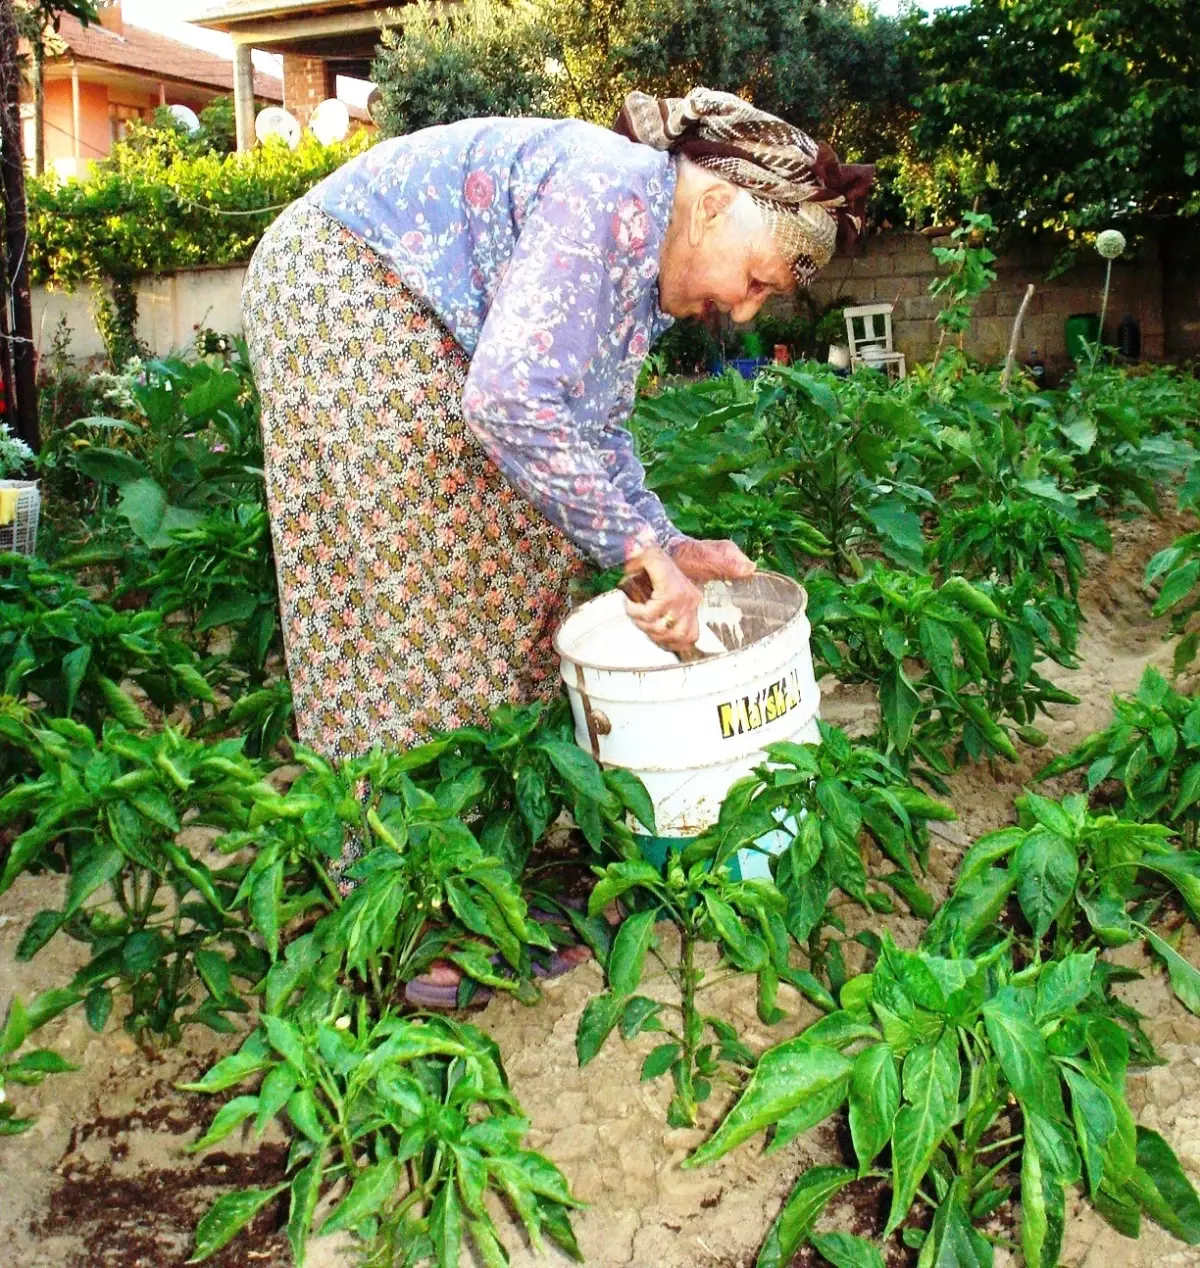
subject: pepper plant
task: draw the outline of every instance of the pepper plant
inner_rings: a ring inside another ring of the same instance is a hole
[[[589,1001],[577,1025],[576,1048],[581,1067],[596,1057],[615,1028],[627,1041],[644,1032],[664,1035],[664,1040],[643,1060],[643,1081],[671,1073],[674,1087],[667,1118],[673,1127],[694,1124],[698,1104],[709,1098],[714,1078],[732,1079],[735,1071],[749,1068],[754,1058],[727,1022],[701,1012],[699,997],[707,975],[695,956],[701,942],[716,943],[733,970],[758,974],[760,1016],[771,1022],[782,1016],[773,1003],[780,979],[833,1004],[813,977],[788,965],[789,938],[783,918],[785,899],[768,880],[733,881],[727,873],[728,852],[689,864],[673,849],[662,871],[645,861],[614,862],[602,871],[589,901],[589,915],[596,917],[617,897],[638,908],[625,918],[612,941],[605,965],[607,989]],[[657,922],[670,919],[678,928],[680,943],[678,961],[663,967],[679,998],[668,1005],[640,993]]]
[[[211,511],[197,525],[173,530],[171,543],[154,561],[153,571],[127,582],[117,595],[132,588],[150,592],[150,604],[166,616],[182,612],[186,618],[184,628],[196,638],[199,653],[210,652],[214,631],[229,629],[234,637],[226,658],[261,682],[267,655],[278,648],[278,597],[267,509],[260,501],[249,501]]]
[[[71,719],[5,718],[7,731],[20,745],[38,775],[0,798],[0,823],[29,822],[12,843],[0,880],[0,892],[6,892],[25,869],[40,864],[68,871],[63,907],[37,912],[25,930],[17,950],[18,960],[32,959],[60,930],[91,947],[91,958],[69,985],[95,1030],[104,1028],[118,990],[130,998],[125,1028],[177,1037],[182,1024],[201,1023],[223,1032],[233,1029],[228,1014],[248,1011],[234,979],[250,984],[263,977],[269,962],[231,909],[241,868],[217,869],[178,838],[186,819],[189,827],[242,828],[250,821],[257,800],[271,803],[277,795],[241,753],[238,739],[207,746],[184,738],[169,728],[150,736],[137,735],[110,721],[100,736]]]
[[[1042,781],[1078,770],[1085,770],[1085,787],[1090,796],[1116,808],[1122,817],[1145,822],[1161,821],[1177,829],[1194,849],[1200,820],[1200,701],[1177,692],[1152,665],[1147,666],[1134,696],[1113,696],[1114,719],[1108,727],[1089,736],[1082,744],[1045,766],[1037,775]]]
[[[46,714],[75,718],[96,728],[109,716],[132,728],[148,725],[140,709],[121,684],[131,681],[164,711],[183,703],[214,701],[213,693],[192,650],[167,627],[161,611],[118,611],[93,599],[68,576],[48,569],[36,558],[0,554],[0,670],[3,695],[33,697]]]
[[[918,911],[929,915],[933,904],[913,874],[927,856],[926,820],[953,818],[953,810],[916,790],[893,763],[868,746],[854,744],[837,728],[821,723],[821,744],[776,743],[767,747],[767,762],[726,794],[717,824],[679,852],[671,850],[663,872],[642,860],[609,864],[593,891],[588,910],[593,917],[620,896],[637,909],[623,921],[606,956],[607,990],[588,1003],[576,1033],[580,1064],[590,1062],[616,1027],[627,1040],[644,1031],[665,1033],[669,1037],[645,1058],[643,1079],[671,1071],[676,1089],[668,1114],[672,1124],[693,1123],[696,1104],[708,1097],[713,1079],[749,1064],[749,1054],[728,1024],[701,1013],[697,997],[706,977],[695,961],[700,942],[715,942],[732,970],[757,975],[759,1017],[773,1025],[786,1015],[775,1005],[779,982],[786,982],[823,1008],[835,1004],[819,975],[837,987],[845,975],[840,946],[821,937],[826,924],[844,933],[844,924],[828,905],[835,886],[868,909],[891,911],[888,894],[870,885],[862,844],[869,839],[895,867],[879,878]],[[638,993],[656,922],[670,919],[680,931],[679,961],[665,967],[680,999],[668,1009],[680,1019],[667,1025],[664,1006]],[[769,852],[774,879],[733,879],[734,859],[742,852]],[[808,950],[811,972],[791,965],[789,936]]]
[[[1188,630],[1191,619],[1200,608],[1200,531],[1179,536],[1171,546],[1157,553],[1148,563],[1145,573],[1145,583],[1148,587],[1161,582],[1152,612],[1155,618],[1170,614],[1172,634],[1181,635],[1174,651],[1174,668],[1177,675],[1193,662],[1200,647],[1200,631]]]
[[[931,556],[942,575],[962,573],[1011,585],[1023,577],[1030,577],[1059,596],[1077,597],[1079,585],[1085,572],[1084,543],[1108,553],[1112,548],[1111,535],[1101,519],[1078,504],[1080,500],[1058,492],[1049,482],[1044,482],[1055,497],[1007,496],[995,501],[974,499],[947,507],[939,517],[937,538],[931,545]]]
[[[1020,1189],[1020,1245],[1028,1268],[1054,1268],[1061,1250],[1068,1188],[1082,1182],[1099,1213],[1122,1232],[1136,1237],[1143,1213],[1189,1244],[1200,1244],[1200,1200],[1165,1139],[1135,1123],[1124,1094],[1129,1051],[1126,1035],[1111,1019],[1083,1008],[1096,987],[1094,950],[1016,968],[1006,942],[973,959],[902,950],[887,936],[874,971],[855,978],[842,990],[841,1008],[761,1056],[738,1102],[683,1166],[706,1165],[763,1131],[771,1132],[770,1150],[776,1151],[845,1106],[857,1166],[813,1168],[802,1175],[760,1248],[756,1268],[787,1268],[832,1196],[860,1178],[887,1180],[893,1190],[884,1239],[908,1223],[915,1203],[933,1217],[931,1229],[906,1228],[905,1243],[920,1245],[920,1268],[966,1263],[991,1268],[994,1243],[1009,1244],[987,1231],[986,1221]]]
[[[1053,702],[1075,703],[1077,698],[1057,688],[1034,667],[1039,655],[1073,667],[1078,616],[1073,601],[1038,592],[1031,577],[1009,587],[951,577],[938,585],[932,578],[877,567],[860,580],[844,586],[828,577],[810,580],[810,614],[818,673],[835,672],[842,681],[866,681],[879,686],[881,714],[880,740],[886,750],[908,764],[919,757],[929,779],[951,771],[950,758],[1017,757],[1006,717],[1026,743],[1043,744],[1044,736],[1032,725],[1039,710]]]
[[[1175,894],[1192,920],[1200,924],[1200,851],[1173,849],[1169,827],[1092,814],[1083,795],[1066,796],[1060,803],[1029,792],[1018,801],[1020,824],[979,837],[964,857],[953,892],[930,925],[925,944],[947,955],[967,955],[1005,936],[997,919],[1014,896],[1026,926],[1014,936],[1031,957],[1059,958],[1078,948],[1122,946],[1141,936],[1166,963],[1175,993],[1192,1011],[1200,1011],[1200,974],[1163,938],[1146,926],[1165,894]]]
[[[820,744],[777,743],[767,747],[767,762],[729,791],[716,829],[690,846],[687,857],[770,850],[773,879],[786,900],[785,921],[790,935],[807,950],[813,967],[826,964],[827,954],[820,937],[823,924],[842,924],[827,908],[835,888],[867,909],[891,911],[891,903],[882,885],[900,895],[915,913],[927,918],[933,911],[932,900],[917,879],[928,860],[928,821],[954,819],[954,809],[915,788],[897,763],[870,745],[851,741],[843,730],[819,720]],[[893,867],[871,876],[864,844],[872,845]]]
[[[295,1265],[303,1265],[311,1233],[351,1232],[371,1263],[396,1268],[457,1268],[468,1246],[488,1266],[509,1262],[488,1204],[497,1197],[513,1209],[538,1252],[544,1250],[543,1235],[580,1261],[569,1212],[578,1206],[563,1175],[546,1157],[521,1145],[529,1125],[510,1089],[495,1042],[474,1027],[441,1017],[373,1016],[366,1002],[336,989],[290,1017],[267,1014],[237,1052],[217,1063],[198,1083],[180,1085],[184,1091],[219,1093],[256,1079],[258,1085],[224,1103],[192,1150],[210,1149],[252,1118],[259,1138],[272,1119],[281,1118],[292,1138],[286,1181],[266,1188],[240,1190],[220,1196],[196,1227],[194,1260],[203,1260],[223,1247],[273,1198],[288,1194],[287,1233]],[[344,1186],[331,1210],[318,1216],[320,1199],[338,1184]]]
[[[63,988],[53,988],[40,994],[27,1007],[15,995],[10,1002],[3,1027],[0,1031],[0,1137],[20,1134],[31,1128],[35,1119],[20,1117],[8,1094],[7,1085],[12,1084],[28,1086],[40,1084],[50,1074],[70,1072],[79,1069],[49,1048],[35,1048],[20,1052],[31,1035],[48,1021],[77,1002],[77,995]]]

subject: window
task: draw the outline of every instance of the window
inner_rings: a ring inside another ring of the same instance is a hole
[[[145,117],[145,111],[139,107],[110,104],[109,112],[111,142],[115,143],[124,139],[127,134],[130,122],[135,120],[140,121]]]

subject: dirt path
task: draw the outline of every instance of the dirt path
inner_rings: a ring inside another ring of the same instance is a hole
[[[577,1069],[574,1030],[587,999],[602,987],[600,971],[591,964],[546,987],[544,1002],[530,1010],[505,999],[491,1003],[479,1021],[501,1044],[515,1091],[532,1121],[531,1142],[560,1164],[589,1208],[574,1220],[589,1268],[750,1268],[764,1232],[799,1171],[808,1163],[842,1161],[835,1129],[826,1125],[769,1158],[753,1141],[702,1172],[684,1171],[678,1165],[723,1111],[728,1099],[715,1093],[696,1131],[666,1127],[667,1086],[638,1083],[641,1062],[655,1037],[625,1043],[614,1037],[588,1069]],[[0,1141],[0,1240],[5,1268],[171,1268],[187,1259],[191,1226],[221,1186],[266,1183],[283,1170],[282,1140],[269,1134],[263,1143],[232,1140],[225,1150],[196,1159],[184,1150],[213,1112],[211,1102],[173,1091],[172,1083],[193,1076],[231,1042],[190,1030],[182,1047],[148,1058],[119,1028],[94,1036],[78,1015],[49,1026],[46,1039],[82,1069],[53,1079],[38,1089],[13,1089],[39,1122],[27,1136]],[[1134,689],[1146,664],[1169,667],[1171,651],[1138,583],[1147,558],[1178,533],[1178,522],[1117,524],[1113,558],[1095,557],[1084,597],[1088,623],[1081,641],[1081,669],[1055,675],[1083,703],[1055,709],[1048,748],[1011,766],[962,770],[951,783],[960,822],[945,825],[932,850],[931,884],[943,887],[970,838],[1010,821],[1011,800],[1051,754],[1064,751],[1110,717],[1110,695]],[[1164,1134],[1200,1183],[1200,1022],[1174,1001],[1158,973],[1150,968],[1146,979],[1123,989],[1125,997],[1148,1016],[1147,1031],[1169,1064],[1132,1074],[1129,1094],[1140,1121]],[[26,876],[0,902],[0,1009],[13,991],[25,997],[64,981],[83,960],[82,948],[57,938],[29,965],[13,960],[19,934],[35,911],[59,903],[59,879]],[[1124,1240],[1078,1201],[1071,1207],[1062,1263],[1067,1268],[1200,1268],[1200,1255],[1148,1223],[1139,1242]],[[757,1021],[753,980],[732,978],[706,993],[707,1010],[731,1020],[756,1051],[810,1022],[814,1011],[784,988],[779,1001],[790,1017],[772,1030]],[[280,1266],[289,1263],[279,1227],[282,1208],[266,1208],[249,1238],[237,1240],[214,1264]],[[870,718],[870,697],[834,686],[824,697],[823,716],[854,730]],[[828,1215],[829,1224],[870,1235],[877,1230],[878,1205],[868,1193]],[[354,1262],[343,1241],[316,1242],[308,1260],[317,1268],[340,1268]],[[565,1257],[518,1249],[514,1268],[568,1263]],[[903,942],[920,936],[917,921],[875,918]],[[1183,952],[1200,963],[1200,939],[1193,933]],[[661,952],[670,955],[674,933],[661,926]],[[1014,1262],[1000,1251],[996,1268]]]

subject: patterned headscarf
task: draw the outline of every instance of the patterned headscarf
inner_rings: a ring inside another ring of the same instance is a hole
[[[628,94],[613,129],[634,141],[683,156],[748,191],[764,213],[770,231],[801,285],[806,285],[838,249],[849,249],[863,228],[866,197],[875,174],[873,165],[842,165],[830,146],[817,142],[797,128],[732,94],[696,87],[684,98],[658,99],[640,92]]]

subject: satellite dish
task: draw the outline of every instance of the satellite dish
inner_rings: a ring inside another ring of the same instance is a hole
[[[349,129],[350,123],[349,111],[343,102],[334,97],[323,101],[315,108],[310,118],[308,126],[316,138],[324,145],[329,145],[344,139]]]
[[[261,143],[272,137],[282,138],[291,149],[295,149],[299,143],[301,132],[300,125],[294,116],[284,108],[277,106],[268,106],[258,113],[255,122],[255,133],[257,140]]]
[[[189,132],[196,132],[200,127],[200,121],[196,113],[190,108],[182,104],[174,104],[169,107],[169,112],[173,119]]]

